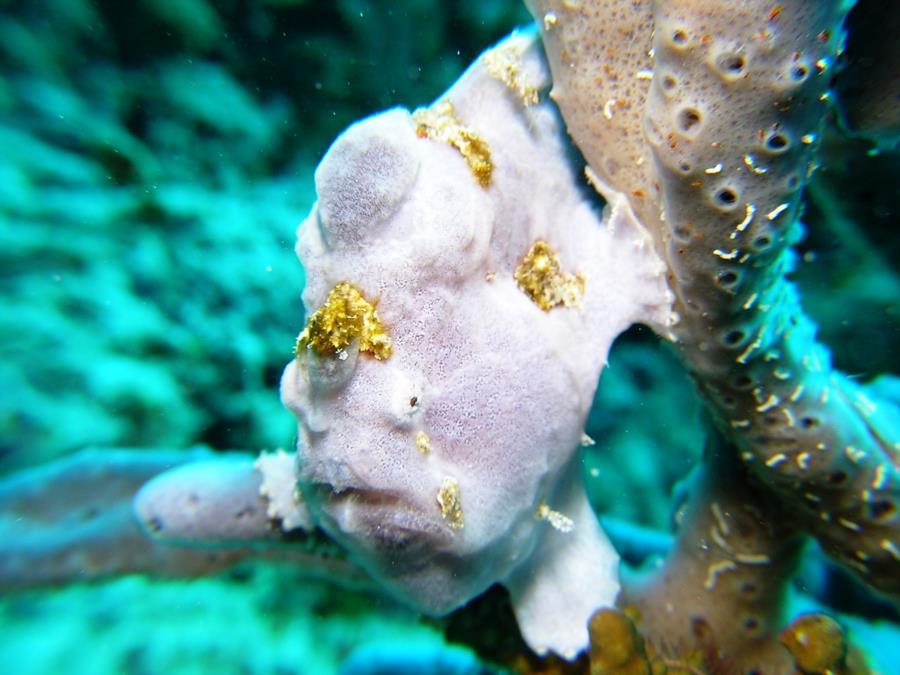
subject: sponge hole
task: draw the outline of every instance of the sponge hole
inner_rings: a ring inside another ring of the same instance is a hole
[[[830,484],[839,486],[843,484],[847,481],[848,477],[847,473],[841,470],[838,470],[827,474],[826,479]]]
[[[765,624],[760,617],[752,615],[748,615],[743,620],[741,625],[745,636],[749,638],[753,638],[762,635],[765,631]]]
[[[737,272],[730,270],[722,270],[716,276],[716,281],[718,285],[724,288],[732,288],[738,283],[740,278]]]
[[[800,426],[804,429],[811,429],[819,425],[819,421],[816,417],[810,416],[803,416],[800,421]]]
[[[744,74],[746,69],[746,59],[744,55],[736,53],[725,53],[718,56],[715,62],[718,69],[722,74],[728,77],[738,77]]]
[[[672,44],[679,47],[683,47],[687,45],[689,40],[688,32],[681,28],[677,28],[672,31],[671,36],[671,40]]]
[[[806,80],[809,74],[809,68],[803,64],[794,64],[789,70],[789,76],[792,81],[799,84]]]
[[[753,583],[748,581],[741,584],[740,589],[740,594],[744,597],[750,599],[756,599],[759,595],[759,588]]]
[[[790,135],[780,128],[771,129],[764,135],[763,146],[766,151],[772,154],[782,154],[791,148],[791,140]]]
[[[682,133],[690,135],[695,135],[700,129],[703,117],[701,112],[694,108],[682,108],[678,113],[676,119],[678,128]]]
[[[743,342],[746,336],[743,330],[738,329],[734,329],[726,332],[722,337],[722,343],[727,347],[737,347]]]
[[[753,240],[753,247],[755,251],[760,252],[764,251],[770,247],[772,243],[771,237],[767,235],[760,235]]]
[[[736,207],[740,198],[739,192],[735,188],[726,185],[715,190],[712,196],[713,202],[718,209],[725,211],[730,211]]]
[[[894,503],[890,499],[886,499],[869,503],[869,516],[877,522],[886,523],[893,518],[896,513],[897,509]]]
[[[789,63],[786,63],[783,67],[781,79],[792,86],[800,85],[808,79],[812,71],[812,66],[808,59],[798,54],[794,54]]]
[[[691,239],[691,231],[690,226],[681,224],[674,226],[673,230],[675,237],[680,241],[685,242],[689,242]]]
[[[748,390],[755,385],[754,379],[745,373],[740,373],[731,378],[730,383],[732,387],[738,390]]]

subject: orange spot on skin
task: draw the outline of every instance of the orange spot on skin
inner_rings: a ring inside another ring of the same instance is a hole
[[[773,21],[781,14],[782,10],[782,5],[778,4],[771,11],[768,16],[768,21]]]

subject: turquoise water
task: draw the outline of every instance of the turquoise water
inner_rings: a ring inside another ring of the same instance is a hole
[[[0,528],[0,673],[173,674],[388,672],[478,672],[499,665],[477,664],[470,647],[480,648],[476,619],[424,620],[371,588],[270,559],[248,562],[193,580],[139,573],[115,573],[116,561],[127,557],[128,545],[83,551],[127,521],[124,493],[146,478],[132,477],[116,493],[106,481],[40,471],[82,451],[187,452],[194,448],[255,453],[294,445],[296,422],[278,400],[278,381],[305,320],[300,298],[305,275],[293,252],[296,227],[314,203],[313,170],[333,139],[353,121],[390,106],[425,106],[447,88],[479,53],[531,17],[518,2],[311,0],[139,0],[20,0],[0,3]],[[840,369],[863,378],[897,370],[896,347],[900,340],[898,149],[834,132],[809,196],[798,276],[804,299]],[[606,518],[664,531],[670,526],[671,491],[701,456],[703,432],[699,402],[677,359],[647,329],[631,329],[616,343],[586,431],[601,441],[584,452],[585,477],[593,506]],[[856,637],[886,673],[899,672],[900,614],[812,555],[800,589],[843,612]],[[508,611],[499,611],[494,631],[515,634]],[[615,489],[598,477],[616,475]]]

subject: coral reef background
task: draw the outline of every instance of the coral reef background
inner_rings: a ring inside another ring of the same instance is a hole
[[[149,0],[126,10],[116,2],[43,1],[4,3],[0,29],[3,75],[0,103],[3,112],[0,202],[4,218],[2,261],[4,291],[2,401],[0,467],[5,470],[37,463],[86,444],[180,447],[199,442],[215,448],[261,448],[290,442],[291,424],[273,393],[302,316],[297,316],[303,278],[293,253],[294,229],[313,201],[311,171],[336,134],[363,114],[398,104],[423,104],[448,85],[478,51],[525,17],[516,5],[489,2],[472,15],[466,6],[421,2],[390,10],[360,2],[306,3],[173,2]]]
[[[524,8],[512,0],[382,3],[347,0],[325,3],[300,0],[142,0],[131,4],[104,0],[23,0],[0,2],[0,350],[0,473],[4,474],[93,446],[260,451],[293,444],[294,422],[278,401],[277,382],[304,319],[299,298],[304,278],[293,252],[294,229],[312,204],[312,169],[335,136],[355,119],[394,105],[421,106],[439,95],[480,51],[529,18]],[[369,642],[441,645],[442,626],[423,623],[386,600],[337,588],[285,567],[258,564],[201,582],[154,581],[136,577],[43,591],[4,592],[0,597],[0,671],[22,673],[164,673],[333,673],[354,649]],[[900,152],[843,136],[835,127],[825,140],[824,165],[811,184],[796,278],[838,367],[863,379],[897,370],[896,344],[900,344],[900,241],[897,237]],[[648,330],[636,328],[618,340],[586,430],[596,443],[585,451],[585,478],[598,513],[665,530],[672,512],[671,491],[695,463],[704,442],[699,404],[679,363]],[[897,620],[886,607],[872,612]]]

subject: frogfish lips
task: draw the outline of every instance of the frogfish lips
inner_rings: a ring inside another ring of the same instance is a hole
[[[391,491],[367,488],[344,488],[338,491],[328,484],[317,483],[304,488],[304,494],[311,488],[311,501],[322,525],[334,538],[352,550],[361,549],[365,556],[381,559],[393,566],[419,566],[425,563],[431,555],[447,550],[453,543],[453,533],[445,524],[409,500]]]

